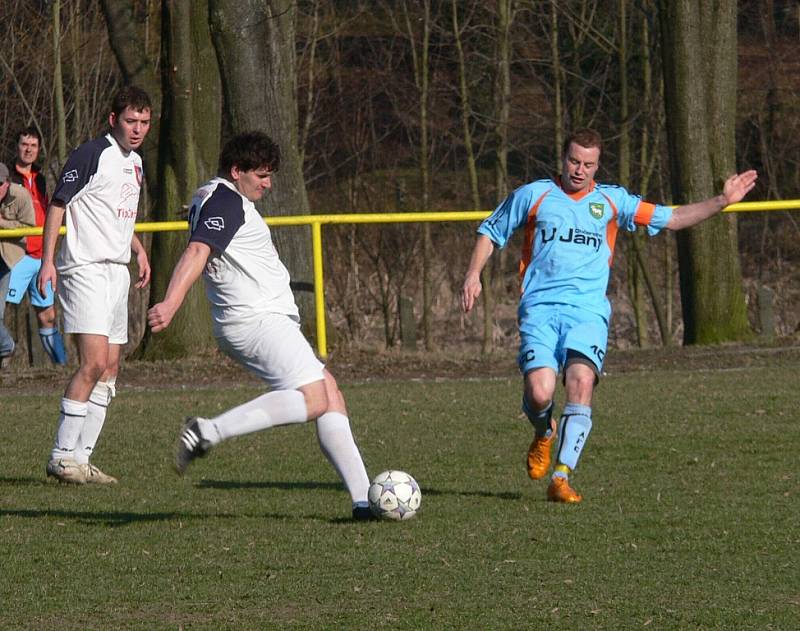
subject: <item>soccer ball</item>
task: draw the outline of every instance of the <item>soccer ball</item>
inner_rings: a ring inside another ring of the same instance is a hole
[[[396,470],[388,470],[381,473],[374,478],[368,492],[368,496],[370,507],[374,515],[381,518],[397,520],[406,520],[414,517],[419,509],[421,502],[421,492],[419,486],[412,476],[404,472]]]

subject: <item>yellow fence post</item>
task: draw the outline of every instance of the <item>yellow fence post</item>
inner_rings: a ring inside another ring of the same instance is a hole
[[[317,344],[319,356],[323,358],[327,357],[327,344],[326,335],[325,312],[324,281],[323,273],[321,227],[321,222],[316,221],[312,223],[312,241],[313,263],[314,289]]]

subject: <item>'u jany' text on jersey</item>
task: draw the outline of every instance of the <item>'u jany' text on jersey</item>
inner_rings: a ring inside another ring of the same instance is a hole
[[[203,275],[207,296],[211,304],[212,316],[216,325],[234,325],[247,322],[266,312],[286,314],[297,319],[299,315],[290,286],[290,277],[274,246],[269,229],[251,201],[242,196],[227,179],[216,177],[195,191],[189,212],[190,240],[207,244],[212,250]]]
[[[566,304],[588,309],[608,319],[610,315],[610,307],[606,294],[618,228],[634,232],[637,226],[646,226],[651,236],[657,234],[669,222],[672,212],[670,207],[645,202],[622,187],[593,183],[586,193],[571,195],[565,192],[555,180],[536,181],[522,186],[509,195],[479,227],[478,232],[488,237],[493,243],[502,248],[517,229],[525,227],[525,234],[520,265],[522,288],[520,309],[537,304]]]
[[[141,157],[136,153],[123,151],[111,134],[83,143],[71,153],[61,173],[52,200],[66,207],[66,236],[61,245],[57,259],[57,270],[63,272],[80,265],[100,262],[129,263],[131,255],[131,245],[143,177]]]

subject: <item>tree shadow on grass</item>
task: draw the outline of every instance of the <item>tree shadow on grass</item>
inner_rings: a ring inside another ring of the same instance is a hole
[[[47,484],[47,480],[43,477],[0,477],[0,486],[8,485],[17,487],[22,486],[39,486]]]
[[[312,481],[295,482],[279,481],[245,481],[223,480],[216,480],[202,479],[194,485],[199,488],[210,489],[237,490],[242,489],[269,489],[292,490],[329,490],[342,491],[345,487],[340,483]]]
[[[210,517],[221,518],[232,518],[238,516],[230,514],[201,514],[170,512],[159,512],[139,513],[127,511],[82,511],[39,509],[0,509],[0,517],[9,516],[36,519],[51,518],[64,519],[87,525],[101,525],[111,527],[117,527],[152,522],[161,522],[185,519]]]
[[[138,513],[127,511],[81,511],[38,509],[0,509],[0,518],[8,516],[31,519],[46,519],[51,518],[67,520],[78,524],[90,526],[101,526],[113,528],[155,522],[187,521],[213,519],[264,519],[280,521],[317,521],[331,523],[356,523],[349,517],[332,517],[328,515],[267,512],[233,513],[154,512],[148,513]]]
[[[342,491],[345,487],[340,483],[311,481],[297,482],[275,481],[249,481],[215,480],[203,479],[194,485],[199,488],[228,490],[249,489],[311,490],[323,490]],[[423,496],[447,496],[470,497],[482,497],[493,499],[517,501],[522,498],[522,494],[518,492],[497,492],[477,490],[445,489],[432,488],[423,486],[421,489]]]
[[[522,499],[522,494],[518,492],[495,492],[476,490],[441,489],[426,487],[422,487],[421,490],[423,497],[428,496],[446,496],[469,497],[482,497],[491,499],[508,500],[516,501]]]

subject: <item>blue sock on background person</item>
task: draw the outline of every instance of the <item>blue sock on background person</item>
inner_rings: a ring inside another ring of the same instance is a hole
[[[54,327],[50,328],[40,328],[38,332],[40,337],[41,342],[44,349],[52,361],[59,365],[66,365],[67,361],[67,356],[63,338],[58,329]]]

